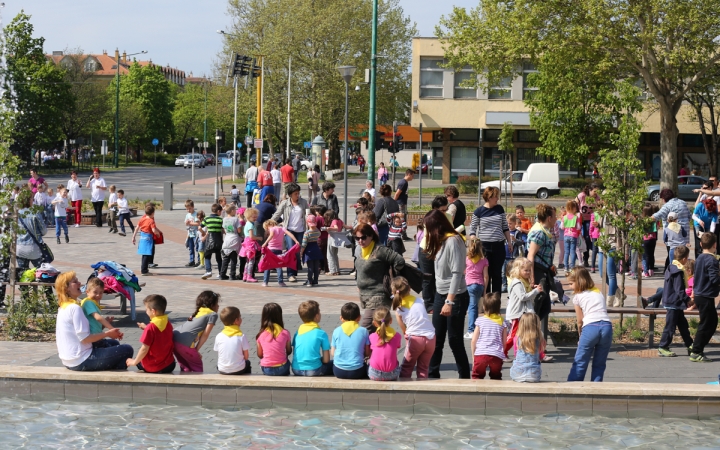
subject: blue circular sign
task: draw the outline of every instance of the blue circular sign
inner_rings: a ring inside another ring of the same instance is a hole
[[[242,143],[240,142],[237,143],[237,147],[238,149],[242,148]]]
[[[156,138],[152,140],[152,145],[157,146],[159,144],[159,140]]]

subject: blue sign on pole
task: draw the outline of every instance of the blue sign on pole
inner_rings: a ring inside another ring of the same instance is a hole
[[[157,146],[159,144],[159,140],[156,138],[155,137],[152,141],[152,145],[155,146]]]
[[[237,143],[237,147],[238,149],[242,148],[242,143],[240,142]]]
[[[304,148],[307,149],[311,149],[312,147],[312,142],[308,141],[304,142]]]
[[[232,159],[230,158],[221,158],[222,162],[222,167],[232,167]]]

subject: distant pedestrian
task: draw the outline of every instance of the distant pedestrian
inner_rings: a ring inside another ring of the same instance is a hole
[[[150,275],[149,267],[154,259],[155,249],[155,236],[162,236],[162,232],[157,228],[154,218],[155,208],[153,204],[149,203],[145,208],[145,214],[141,219],[133,235],[132,241],[134,246],[138,242],[138,254],[142,255],[141,262],[141,275]],[[136,237],[139,232],[140,236],[140,241],[136,242]]]
[[[81,182],[78,179],[76,171],[71,171],[71,178],[67,184],[67,188],[69,192],[69,196],[71,205],[74,209],[75,225],[76,228],[80,226],[81,220],[83,195],[81,190],[82,186]]]
[[[380,186],[382,186],[387,182],[389,177],[387,169],[385,167],[384,162],[381,162],[378,169],[378,178]]]
[[[291,159],[287,158],[285,161],[285,165],[279,170],[281,171],[282,189],[284,194],[283,199],[287,198],[287,184],[295,182],[295,173],[293,168],[291,164]]]
[[[130,228],[133,233],[135,228],[133,224],[130,219],[130,212],[128,204],[128,200],[126,199],[124,194],[124,190],[117,190],[118,197],[117,201],[120,226],[120,231],[119,235],[123,237],[127,235],[125,233],[124,222],[127,222]]]
[[[117,225],[118,211],[118,207],[117,202],[118,196],[116,192],[116,186],[112,184],[109,188],[110,193],[108,201],[108,225],[110,229],[108,233],[118,233]]]
[[[400,212],[402,212],[404,216],[407,216],[407,210],[409,182],[413,180],[414,176],[414,171],[411,169],[407,169],[404,178],[398,182],[397,186],[397,190],[394,197],[399,207]],[[405,232],[403,235],[403,240],[407,241],[411,240]]]
[[[357,165],[359,166],[361,174],[362,173],[364,173],[365,165],[366,167],[366,162],[362,155],[359,155],[357,159]]]
[[[105,191],[108,189],[104,179],[101,177],[99,168],[94,168],[92,175],[86,184],[86,188],[91,188],[91,199],[95,213],[95,221],[96,227],[102,227],[102,211],[105,199]]]
[[[294,182],[297,182],[299,173],[301,168],[301,163],[299,155],[300,154],[296,154],[295,157],[292,162],[292,167],[294,171]]]
[[[45,183],[45,179],[44,178],[39,176],[35,169],[30,169],[30,178],[28,181],[29,186],[32,190],[33,196],[36,192],[37,194],[37,189],[40,185]]]
[[[333,210],[338,217],[340,212],[339,207],[338,197],[334,194],[335,186],[334,182],[330,181],[325,181],[322,186],[322,194],[317,196],[312,199],[311,205],[316,205],[325,206],[329,210]]]
[[[282,175],[279,166],[278,162],[275,162],[271,171],[272,181],[273,181],[274,195],[275,198],[279,200],[282,188]]]
[[[251,161],[250,166],[247,170],[245,174],[245,183],[246,203],[246,207],[249,208],[252,206],[252,199],[254,190],[258,187],[257,179],[258,175],[258,170],[253,161]]]

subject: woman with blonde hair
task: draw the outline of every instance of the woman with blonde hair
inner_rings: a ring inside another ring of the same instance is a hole
[[[121,340],[124,334],[117,328],[106,330],[101,333],[91,334],[88,320],[77,302],[81,294],[81,284],[73,271],[60,274],[55,283],[59,306],[56,324],[56,340],[59,356],[64,366],[71,370],[82,371],[127,370],[126,360],[132,357],[134,352],[132,346],[125,344],[115,345],[107,347],[93,347],[93,343],[105,338]]]

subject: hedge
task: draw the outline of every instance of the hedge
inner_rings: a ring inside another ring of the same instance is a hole
[[[581,190],[587,185],[595,183],[601,188],[603,187],[602,180],[598,179],[594,180],[589,178],[561,178],[558,183],[560,188],[572,188]]]

